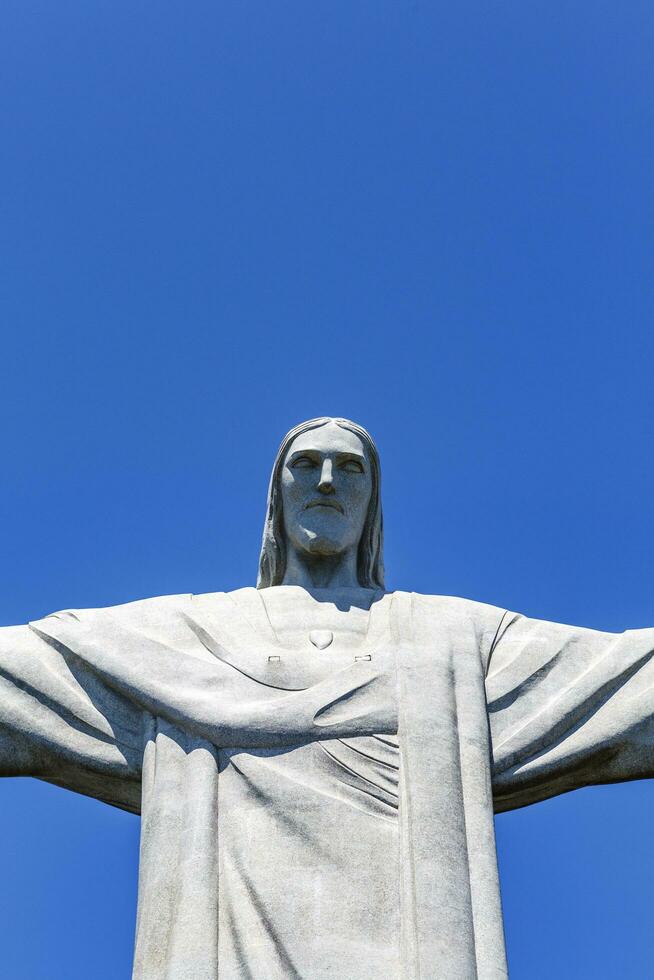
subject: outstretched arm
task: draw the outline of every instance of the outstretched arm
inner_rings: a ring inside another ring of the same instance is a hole
[[[497,811],[509,810],[583,786],[654,776],[654,628],[615,634],[539,621],[509,613],[505,615],[492,650],[487,680],[487,696],[493,748],[494,793]]]
[[[140,769],[143,743],[142,714],[124,698],[104,685],[83,664],[47,643],[29,625],[0,628],[0,775],[32,775],[130,810],[138,810],[140,799]]]

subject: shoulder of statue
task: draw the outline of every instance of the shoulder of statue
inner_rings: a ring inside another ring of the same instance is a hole
[[[187,608],[192,596],[187,593],[144,598],[110,606],[81,608],[69,608],[52,613],[35,622],[46,622],[52,619],[66,621],[76,621],[82,624],[92,625],[96,621],[118,619],[127,624],[141,623],[147,621],[170,618]]]
[[[505,609],[474,600],[457,596],[396,592],[396,596],[403,597],[400,601],[405,603],[410,601],[413,617],[424,621],[433,620],[454,630],[463,629],[472,629],[481,640],[489,631],[494,631],[505,614]]]
[[[504,612],[499,607],[463,597],[448,595],[395,591],[392,595],[410,597],[414,604],[442,611],[451,611],[459,614],[468,615],[472,614],[477,615],[493,614],[498,611]]]

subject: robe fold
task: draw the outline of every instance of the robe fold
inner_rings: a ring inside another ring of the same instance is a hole
[[[268,793],[273,813],[288,811],[287,825],[279,820],[279,846],[304,849],[294,873],[311,880],[312,819],[318,822],[317,848],[331,820],[352,812],[351,839],[329,841],[335,861],[369,862],[373,847],[386,848],[387,860],[378,862],[386,897],[397,890],[397,937],[392,900],[379,913],[388,933],[388,960],[366,959],[364,908],[343,919],[345,949],[352,951],[348,980],[382,976],[392,961],[403,980],[507,977],[492,813],[519,807],[585,785],[654,775],[654,629],[617,635],[532,620],[494,607],[456,598],[393,593],[377,601],[379,629],[366,654],[326,678],[312,676],[311,664],[276,646],[255,589],[233,593],[163,597],[102,610],[69,610],[25,626],[0,629],[0,772],[5,775],[32,775],[142,815],[135,980],[230,980],[237,977],[269,977],[337,977],[325,954],[300,963],[301,950],[312,949],[310,927],[286,922],[284,895],[273,892],[275,832],[264,838]],[[262,854],[262,871],[242,860],[242,839],[232,811],[243,799]],[[316,865],[317,880],[329,897],[332,880]]]

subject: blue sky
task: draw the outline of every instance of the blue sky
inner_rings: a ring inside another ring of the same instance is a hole
[[[653,218],[654,14],[650,3],[595,0],[428,3],[423,0],[149,3],[6,0],[0,20],[0,202],[3,458],[0,623],[22,622],[58,608],[107,605],[149,595],[234,588],[254,583],[268,472],[279,438],[296,421],[324,413],[351,416],[371,429],[382,451],[389,587],[464,595],[549,619],[617,630],[654,624]],[[513,979],[651,977],[654,785],[635,784],[589,789],[499,818],[498,833],[510,965]],[[0,784],[2,974],[15,980],[107,980],[129,976],[135,905],[138,820],[30,779]]]

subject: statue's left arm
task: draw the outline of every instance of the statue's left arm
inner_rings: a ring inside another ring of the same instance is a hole
[[[582,786],[654,776],[654,628],[615,634],[545,622],[507,613],[500,624],[492,649],[487,677],[487,697],[492,740],[495,807],[498,812],[526,805]]]

